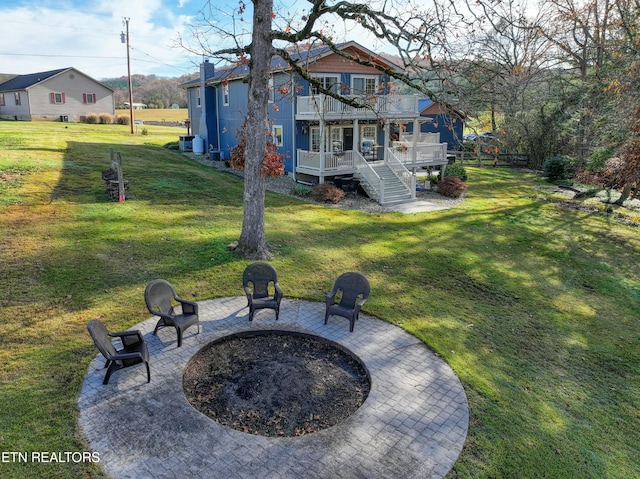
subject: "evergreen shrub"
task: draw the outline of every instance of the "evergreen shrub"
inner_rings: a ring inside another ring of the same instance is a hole
[[[463,182],[467,181],[467,173],[465,168],[461,165],[455,164],[447,165],[445,171],[445,175],[449,177],[455,177],[459,178]]]

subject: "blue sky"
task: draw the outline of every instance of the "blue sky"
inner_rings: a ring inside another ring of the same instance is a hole
[[[194,21],[206,0],[0,0],[0,18],[4,19],[0,34],[0,73],[26,74],[71,66],[97,79],[127,75],[127,56],[126,45],[121,43],[120,33],[124,30],[123,18],[128,16],[130,33],[132,73],[149,74],[172,77],[195,72],[201,59],[174,45],[178,36],[188,34],[188,25]],[[222,9],[227,5],[237,6],[237,0],[220,0],[219,4]]]
[[[202,54],[191,53],[176,45],[178,37],[190,38],[190,26],[196,22],[199,11],[207,4],[205,0],[0,0],[0,16],[3,20],[0,32],[0,73],[26,74],[68,67],[73,67],[98,80],[127,75],[127,44],[122,44],[120,34],[124,29],[123,18],[129,18],[132,74],[154,74],[165,77],[174,77],[196,72],[202,60]],[[332,26],[335,41],[355,40],[372,49],[384,48],[352,27],[348,29],[341,23]],[[274,0],[275,10],[284,18],[290,18],[294,23],[309,6],[307,0]],[[238,0],[211,0],[220,26],[229,21],[231,12],[237,12]],[[209,36],[211,48],[218,49],[223,45],[223,39]],[[236,27],[248,29],[251,12],[244,15],[247,22],[237,22]],[[252,0],[245,0],[248,6]]]

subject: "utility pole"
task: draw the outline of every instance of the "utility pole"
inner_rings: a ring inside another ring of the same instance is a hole
[[[121,32],[121,44],[126,42],[127,48],[127,56],[128,78],[129,103],[130,117],[130,122],[131,134],[134,134],[134,122],[133,105],[132,82],[131,74],[130,53],[129,30],[129,22],[130,18],[124,18],[123,23],[126,27],[126,34],[123,32]]]

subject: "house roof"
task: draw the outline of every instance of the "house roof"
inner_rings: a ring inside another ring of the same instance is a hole
[[[5,82],[0,85],[0,91],[25,90],[37,84],[63,72],[71,68],[64,68],[45,72],[41,72],[23,75],[18,75]]]
[[[249,73],[249,66],[243,63],[241,64],[227,65],[215,70],[214,75],[207,80],[207,83],[212,84],[220,83],[226,79],[236,79],[246,77]],[[291,57],[294,62],[301,62],[310,63],[315,62],[334,53],[329,46],[323,45],[318,47],[292,53]],[[336,45],[339,50],[345,50],[348,48],[354,48],[363,52],[368,57],[375,58],[377,62],[384,63],[390,68],[400,69],[399,67],[388,60],[381,57],[377,54],[366,48],[354,41],[350,41]],[[280,56],[273,56],[270,67],[272,71],[281,71],[289,68],[289,63]],[[187,81],[180,85],[187,88],[200,84],[200,78]]]
[[[420,98],[418,101],[418,112],[422,112],[429,107],[434,103],[432,99],[426,98]]]
[[[420,98],[418,101],[418,111],[421,115],[430,114],[435,114],[433,113],[427,113],[426,109],[427,110],[436,103],[432,99],[428,98]],[[466,118],[466,115],[456,108],[452,108],[450,112],[458,116],[463,119]],[[444,114],[444,108],[443,111]]]
[[[40,72],[22,75],[16,75],[3,83],[0,83],[0,91],[11,91],[26,90],[38,84],[62,73],[68,71],[73,70],[85,76],[88,76],[72,67],[68,67],[60,69],[43,72]],[[105,85],[102,85],[106,88],[113,91],[113,89]],[[96,80],[92,79],[97,83],[101,83]]]

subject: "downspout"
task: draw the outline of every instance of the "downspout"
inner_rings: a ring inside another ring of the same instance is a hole
[[[291,109],[292,135],[292,146],[293,164],[293,168],[292,177],[295,182],[296,180],[297,155],[296,140],[297,135],[295,113],[296,106],[296,102],[295,83],[294,77],[292,74],[291,81],[292,102]]]
[[[201,113],[198,126],[198,130],[199,136],[203,139],[204,145],[207,145],[206,151],[208,151],[208,134],[207,121],[206,114],[207,116],[206,107],[207,100],[206,91],[206,70],[205,63],[209,63],[206,61],[201,64],[200,71],[200,81]],[[205,151],[204,147],[202,151]]]
[[[220,127],[219,104],[219,94],[218,85],[214,86],[216,94],[215,98],[216,112],[216,122],[217,126],[216,131],[218,151],[220,155],[220,159],[222,160],[222,152],[220,136]]]

